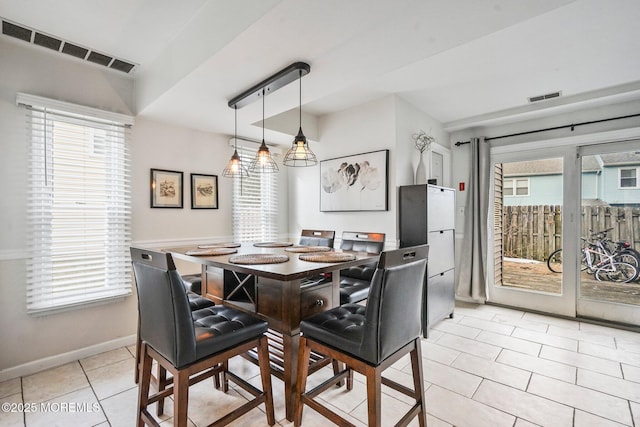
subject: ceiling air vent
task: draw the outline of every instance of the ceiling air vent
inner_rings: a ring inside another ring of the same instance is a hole
[[[33,29],[0,18],[2,21],[2,34],[36,45],[43,47],[87,61],[125,73],[130,73],[136,66],[136,64],[120,59],[116,58],[111,55],[106,55],[50,35],[45,34]]]
[[[559,97],[561,94],[560,90],[559,92],[555,92],[547,94],[530,97],[528,99],[530,103],[536,102],[540,101]]]

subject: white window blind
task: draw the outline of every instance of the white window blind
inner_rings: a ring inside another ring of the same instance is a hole
[[[277,228],[278,202],[277,198],[278,190],[277,173],[250,173],[248,178],[235,177],[233,185],[233,229],[234,239],[241,242],[256,241],[274,241],[277,237]],[[244,165],[248,166],[257,153],[258,145],[254,147],[238,146],[238,152]]]
[[[131,241],[131,220],[130,157],[127,142],[128,127],[132,122],[130,118],[28,95],[18,94],[18,103],[25,106],[28,135],[31,143],[29,162],[28,227],[27,298],[27,310],[32,313],[49,311],[132,294],[129,249]]]

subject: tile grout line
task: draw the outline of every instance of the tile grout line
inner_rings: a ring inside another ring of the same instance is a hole
[[[107,423],[111,426],[111,423],[103,406],[101,401],[98,397],[93,386],[93,385],[87,375],[85,368],[80,361],[79,359],[77,362],[79,366],[80,366],[90,388],[96,400]],[[95,424],[97,425],[101,424],[100,422],[99,424]]]

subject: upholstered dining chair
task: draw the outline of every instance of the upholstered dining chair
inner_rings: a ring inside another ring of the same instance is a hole
[[[331,230],[317,230],[303,229],[300,236],[299,245],[310,246],[325,246],[333,248],[334,244],[335,235],[335,231]]]
[[[427,244],[383,252],[374,273],[367,305],[347,304],[315,315],[302,321],[300,327],[301,331],[294,425],[300,427],[304,405],[308,406],[338,425],[353,425],[315,399],[319,394],[347,378],[347,390],[353,387],[352,371],[358,372],[366,377],[368,412],[368,426],[381,426],[381,386],[385,385],[414,399],[415,403],[396,425],[406,425],[417,415],[420,427],[424,427],[426,423],[420,341],[422,321],[423,297],[428,250]],[[346,368],[310,391],[306,391],[310,352],[319,352],[345,364]],[[414,386],[414,390],[382,376],[382,372],[407,354],[410,354]]]
[[[186,290],[190,309],[192,312],[215,305],[214,301],[211,300],[200,295],[201,289],[200,290],[201,282],[200,275],[187,275],[189,276],[182,275],[181,278]],[[141,346],[141,342],[139,334],[139,324],[138,327],[138,334],[136,342],[136,362],[134,370],[134,382],[137,384],[139,380],[139,376],[141,360],[140,356]],[[158,374],[154,377],[152,375],[152,381],[157,382],[162,375],[161,368],[158,364]],[[197,286],[197,289],[194,289],[194,282]],[[216,376],[216,385],[219,385]],[[188,280],[184,280],[186,276]]]
[[[139,331],[141,342],[141,369],[139,387],[137,426],[158,424],[147,409],[150,404],[158,402],[158,416],[162,415],[164,399],[173,394],[174,414],[174,426],[186,426],[189,386],[221,373],[224,383],[224,391],[228,389],[227,383],[230,379],[254,397],[215,422],[215,425],[226,425],[264,402],[268,425],[274,425],[275,421],[266,333],[268,324],[254,316],[222,305],[217,305],[192,312],[190,308],[187,293],[170,254],[131,247],[132,262],[137,286],[140,326]],[[257,348],[262,384],[262,391],[228,370],[228,359]],[[157,393],[150,395],[151,369],[154,360],[173,375],[167,388],[159,382]]]
[[[376,268],[376,262],[352,267],[340,271],[340,304],[356,303],[367,299],[369,292],[371,279]],[[340,247],[343,250],[347,250],[379,254],[384,248],[385,234],[381,233],[361,232],[343,232]]]

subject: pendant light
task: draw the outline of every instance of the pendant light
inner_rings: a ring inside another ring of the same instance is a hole
[[[264,106],[265,90],[262,88],[262,113],[262,142],[253,161],[251,163],[249,169],[251,172],[266,173],[274,173],[279,171],[278,166],[272,156],[265,142],[264,136],[265,130],[265,110]]]
[[[302,70],[300,70],[299,82],[299,123],[300,125],[298,133],[294,139],[292,146],[285,155],[283,162],[284,166],[297,167],[303,167],[317,165],[317,159],[315,155],[308,146],[307,140],[301,128],[301,88]]]
[[[234,152],[228,164],[223,171],[222,175],[225,177],[230,177],[232,178],[236,176],[243,177],[248,177],[249,175],[248,171],[242,163],[237,151],[237,106],[234,106]]]

